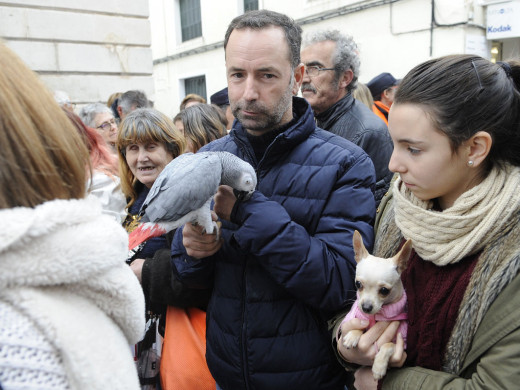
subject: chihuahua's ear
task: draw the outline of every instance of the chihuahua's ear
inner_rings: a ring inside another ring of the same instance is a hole
[[[406,267],[411,254],[412,248],[412,240],[408,239],[402,247],[400,251],[394,256],[394,261],[397,267],[397,270],[400,275],[403,271],[404,271]]]
[[[356,262],[359,263],[362,259],[367,258],[369,254],[364,245],[363,242],[362,238],[360,234],[356,229],[353,235],[353,246],[355,257]]]

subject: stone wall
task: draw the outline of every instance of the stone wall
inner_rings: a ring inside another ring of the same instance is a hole
[[[79,105],[99,101],[105,102],[113,92],[124,92],[131,89],[140,89],[145,91],[150,99],[154,99],[153,65],[152,60],[148,0],[13,0],[0,2],[0,37],[35,71],[40,74],[43,81],[52,90],[62,90],[68,93],[72,102]]]

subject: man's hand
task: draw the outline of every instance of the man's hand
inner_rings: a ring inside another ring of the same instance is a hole
[[[230,221],[230,216],[237,199],[235,196],[231,187],[226,185],[222,185],[218,187],[218,190],[214,198],[214,210],[219,217],[224,220]]]
[[[343,344],[343,336],[347,334],[350,330],[357,329],[364,329],[369,325],[367,320],[353,319],[341,325],[341,336],[337,344],[339,354],[348,362],[354,363],[359,365],[371,367],[375,356],[379,348],[377,347],[393,340],[396,336],[397,330],[399,326],[399,321],[386,322],[384,321],[378,322],[371,328],[361,336],[357,347],[348,349]],[[395,351],[389,362],[389,366],[394,367],[401,367],[406,359],[406,352],[404,352],[404,342],[402,336],[397,336]]]
[[[183,230],[183,244],[189,256],[199,259],[210,256],[217,252],[222,245],[222,240],[217,240],[217,232],[209,234],[205,232],[203,226],[195,226],[190,223],[186,223]],[[213,211],[212,214],[212,220],[217,221],[218,217]],[[219,228],[220,230],[220,222],[217,222]]]
[[[362,367],[356,371],[354,375],[355,379],[354,386],[356,390],[377,390],[378,385],[378,381],[374,379],[372,371],[370,367]]]

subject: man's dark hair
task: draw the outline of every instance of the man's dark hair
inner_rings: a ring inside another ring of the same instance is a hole
[[[224,42],[224,49],[226,49],[229,38],[233,30],[250,28],[248,29],[260,30],[272,26],[281,27],[284,31],[290,54],[289,60],[294,70],[300,63],[300,53],[302,30],[300,26],[296,24],[294,20],[283,14],[268,10],[258,10],[245,13],[233,19],[227,29]]]
[[[118,102],[118,106],[122,108],[123,113],[127,114],[134,109],[139,108],[151,108],[151,104],[146,95],[143,91],[137,90],[130,90],[120,95]]]

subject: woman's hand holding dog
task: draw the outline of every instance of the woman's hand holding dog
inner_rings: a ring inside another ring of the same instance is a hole
[[[372,366],[376,354],[380,345],[390,342],[396,337],[396,346],[395,351],[388,364],[392,367],[402,367],[406,359],[406,353],[404,350],[404,342],[401,335],[396,335],[400,322],[398,321],[386,322],[382,321],[377,323],[361,336],[357,347],[348,349],[344,346],[342,342],[337,343],[339,354],[348,362],[357,364],[363,366]],[[341,334],[344,335],[353,329],[364,330],[368,325],[368,321],[355,318],[341,325]]]

